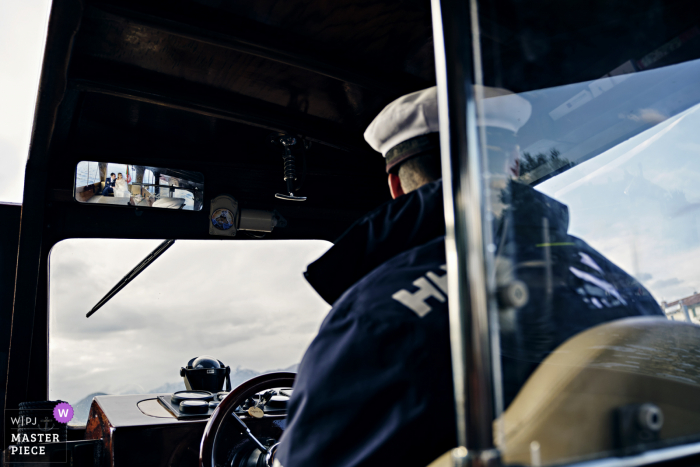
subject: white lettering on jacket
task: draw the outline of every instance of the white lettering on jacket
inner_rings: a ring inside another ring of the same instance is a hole
[[[410,292],[406,289],[402,289],[393,294],[392,298],[409,308],[421,318],[428,314],[433,309],[425,302],[428,298],[433,297],[443,304],[446,300],[445,295],[447,291],[447,280],[446,273],[440,276],[429,270],[425,275],[420,277],[413,282],[414,286],[418,287],[418,291]],[[446,265],[443,265],[439,268],[446,270]],[[438,288],[443,292],[441,293]]]

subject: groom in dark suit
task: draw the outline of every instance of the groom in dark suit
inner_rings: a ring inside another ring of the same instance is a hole
[[[106,196],[110,194],[113,194],[113,189],[115,185],[116,181],[116,177],[115,173],[111,173],[111,178],[108,178],[105,182],[105,187],[102,193],[103,196]]]

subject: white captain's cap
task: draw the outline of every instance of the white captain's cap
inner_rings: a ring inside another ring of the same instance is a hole
[[[364,136],[369,145],[385,157],[387,173],[408,159],[439,148],[438,134],[439,130],[437,99],[437,90],[435,86],[402,96],[385,107],[366,129]],[[484,117],[479,119],[479,125],[505,129],[515,133],[527,122],[531,114],[531,104],[525,99],[505,89],[487,87],[483,87],[484,103]]]

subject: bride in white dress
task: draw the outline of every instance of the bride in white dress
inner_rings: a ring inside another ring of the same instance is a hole
[[[117,178],[115,182],[114,191],[114,197],[129,197],[130,195],[127,182],[123,177],[122,173],[119,173]]]

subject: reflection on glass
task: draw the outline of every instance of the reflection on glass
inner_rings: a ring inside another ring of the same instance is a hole
[[[700,247],[698,225],[700,210],[700,188],[696,181],[700,173],[698,162],[700,145],[695,134],[700,124],[700,105],[696,105],[563,174],[538,186],[539,190],[569,205],[572,213],[571,232],[583,237],[603,251],[617,263],[641,281],[662,304],[693,296],[700,285],[700,279],[696,265]],[[609,235],[609,229],[614,229],[616,236]]]
[[[515,94],[503,89],[484,87],[480,118],[485,153],[484,178],[491,219],[496,281],[499,288],[500,363],[504,398],[498,439],[507,463],[545,465],[612,455],[630,455],[668,445],[700,440],[700,334],[700,307],[700,133],[700,61],[696,60],[636,73],[634,67],[593,81]],[[502,292],[515,283],[524,285],[530,297],[525,305],[515,307]]]
[[[203,178],[202,173],[156,167],[89,161],[81,161],[76,168],[75,197],[78,202],[89,203],[187,210],[201,210],[203,205]]]

